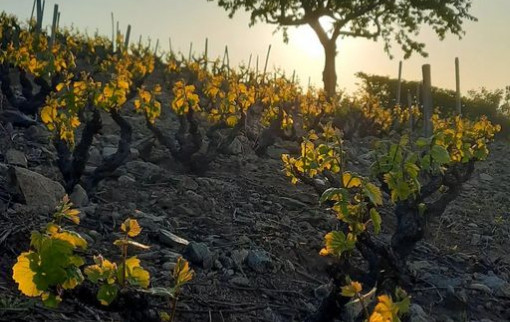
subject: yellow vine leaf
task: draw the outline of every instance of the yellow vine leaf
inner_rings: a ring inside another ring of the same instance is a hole
[[[378,313],[379,314],[383,317],[384,321],[398,321],[398,313],[399,309],[398,307],[393,301],[390,296],[386,295],[380,295],[382,296],[378,296],[378,303],[374,309],[374,313]]]
[[[34,252],[30,251],[28,252],[23,252],[17,259],[17,263],[13,267],[13,278],[16,283],[18,283],[18,289],[25,295],[31,297],[36,297],[41,295],[42,291],[37,289],[37,287],[33,280],[35,273],[30,268],[30,260],[28,256]]]
[[[356,281],[351,281],[348,285],[341,287],[341,295],[347,297],[353,297],[360,293],[362,290],[362,284]]]
[[[189,269],[189,262],[185,260],[181,257],[179,257],[177,262],[174,268],[173,275],[177,285],[182,285],[188,282],[192,279],[194,275],[194,271]]]
[[[385,320],[383,316],[379,313],[378,312],[374,312],[370,315],[369,322],[387,322],[392,320]]]
[[[130,280],[135,280],[137,285],[141,286],[143,288],[147,288],[150,283],[150,276],[149,272],[143,269],[140,265],[140,260],[135,256],[134,256],[126,260],[126,265],[127,275]]]
[[[127,233],[129,237],[134,237],[140,234],[141,230],[142,230],[140,226],[137,221],[138,220],[128,218],[122,223],[121,228],[122,231]]]
[[[55,108],[52,106],[48,106],[50,105],[43,107],[41,111],[41,119],[45,124],[53,122],[57,116],[57,112]]]
[[[345,172],[342,177],[343,184],[345,188],[348,188],[359,187],[362,183],[361,179],[352,175],[351,173],[347,172]]]

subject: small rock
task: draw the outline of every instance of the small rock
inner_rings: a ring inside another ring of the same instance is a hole
[[[194,203],[195,203],[200,206],[203,205],[204,201],[204,197],[191,190],[187,190],[185,193],[186,196]]]
[[[238,240],[238,243],[241,244],[249,244],[251,243],[251,239],[245,235],[241,235]]]
[[[270,307],[266,307],[263,311],[262,314],[263,320],[266,321],[274,322],[278,322],[282,321],[278,314],[273,311]]]
[[[135,175],[135,177],[142,179],[144,181],[150,181],[154,178],[160,176],[163,171],[163,169],[153,163],[136,160],[125,163],[125,167],[129,173]]]
[[[234,263],[239,267],[243,264],[246,259],[248,255],[248,250],[242,249],[240,250],[233,250],[230,256]]]
[[[25,131],[25,135],[27,139],[43,144],[48,144],[50,141],[52,135],[51,134],[45,127],[44,125],[32,125]]]
[[[431,263],[425,260],[421,261],[415,261],[411,262],[408,264],[411,271],[417,272],[430,269],[434,266]]]
[[[481,173],[480,175],[480,179],[484,181],[493,181],[493,177],[490,175],[485,173]]]
[[[205,268],[210,268],[212,264],[212,255],[209,249],[205,243],[190,242],[186,248],[184,254],[191,262],[195,264],[200,265]]]
[[[479,234],[473,234],[471,240],[471,245],[475,246],[480,244],[481,240],[481,235]]]
[[[192,178],[187,176],[183,176],[180,181],[178,185],[179,188],[186,191],[187,190],[195,191],[197,190],[199,186],[197,182]]]
[[[292,198],[284,197],[280,197],[280,202],[284,205],[292,209],[298,209],[296,210],[306,209],[310,206],[298,200]]]
[[[10,149],[6,151],[5,157],[6,163],[15,166],[19,166],[27,169],[28,163],[24,153],[20,151],[14,149]]]
[[[97,209],[97,205],[95,204],[91,204],[85,207],[81,207],[79,208],[80,212],[85,214],[91,216],[95,215],[95,213]]]
[[[270,258],[265,251],[261,250],[250,250],[246,259],[247,265],[252,269],[258,273],[262,273],[266,271],[271,268],[272,264],[272,262]]]
[[[410,322],[432,322],[436,320],[434,319],[425,312],[421,306],[415,303],[412,303],[410,307],[409,312],[410,318]]]
[[[19,167],[12,167],[9,171],[9,182],[8,186],[14,187],[16,193],[21,194],[26,203],[27,206],[38,208],[46,207],[53,210],[59,203],[65,194],[65,190],[61,184],[30,170]]]
[[[236,276],[231,279],[230,278],[230,283],[234,285],[245,287],[249,287],[250,285],[250,280],[245,277]]]
[[[136,182],[136,180],[130,176],[128,175],[121,175],[117,180],[120,184],[127,185],[131,184]]]
[[[314,289],[314,295],[316,299],[321,300],[325,299],[329,294],[331,291],[331,285],[327,284],[323,284]]]
[[[8,172],[9,167],[5,164],[4,163],[0,163],[0,177],[6,177]]]
[[[87,193],[83,188],[81,185],[77,184],[73,189],[73,191],[71,195],[70,194],[70,198],[72,202],[75,207],[82,207],[86,206],[89,202],[89,199]]]
[[[174,262],[164,262],[162,266],[163,270],[168,271],[173,271],[174,268],[176,263]]]
[[[233,155],[238,155],[243,153],[243,146],[241,142],[237,136],[228,147],[228,152]]]
[[[102,155],[103,159],[106,159],[110,157],[116,153],[118,149],[117,147],[109,146],[105,146],[102,151]]]
[[[88,235],[90,236],[96,241],[100,240],[102,237],[102,235],[95,230],[90,230],[89,232],[88,230]]]
[[[163,257],[166,261],[177,262],[178,258],[183,256],[182,255],[182,254],[174,252],[164,249],[162,251]]]
[[[474,283],[469,286],[472,289],[480,291],[488,294],[492,294],[492,292],[490,288],[486,285],[479,283]]]
[[[102,162],[102,157],[100,152],[96,147],[92,147],[89,152],[89,157],[87,161],[90,165],[97,166],[99,166]]]
[[[288,154],[289,152],[287,149],[275,147],[276,146],[269,146],[266,151],[266,153],[269,157],[273,159],[280,160],[282,154]]]
[[[188,245],[189,243],[190,242],[166,230],[160,228],[159,233],[159,241],[163,244],[167,246],[174,247],[183,247]]]
[[[222,255],[219,258],[219,260],[224,268],[228,269],[232,269],[230,268],[234,267],[234,261],[229,257]]]

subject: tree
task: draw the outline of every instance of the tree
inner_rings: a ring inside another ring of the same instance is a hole
[[[463,25],[464,20],[476,21],[475,17],[469,14],[472,0],[217,0],[219,6],[228,11],[230,19],[240,9],[251,12],[250,27],[258,22],[263,22],[277,25],[277,30],[282,29],[284,34],[284,41],[288,41],[286,29],[291,26],[309,25],[315,32],[325,50],[325,64],[323,74],[324,89],[330,97],[335,94],[337,78],[335,67],[335,60],[337,52],[336,42],[339,37],[360,37],[376,41],[380,39],[384,41],[385,50],[391,58],[390,48],[393,41],[399,44],[407,59],[414,51],[426,57],[425,44],[415,39],[422,25],[429,25],[442,41],[448,32],[460,37],[464,34]],[[324,27],[325,19],[331,28]]]

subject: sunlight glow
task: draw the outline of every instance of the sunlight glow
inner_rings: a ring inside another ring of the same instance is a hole
[[[305,26],[290,30],[289,31],[289,43],[298,50],[303,53],[311,59],[315,60],[319,59],[323,59],[324,55],[324,50],[317,36],[313,30],[308,26]]]

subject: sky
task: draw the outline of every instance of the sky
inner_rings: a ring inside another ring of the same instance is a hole
[[[237,13],[233,19],[229,19],[227,13],[214,2],[200,0],[47,0],[44,21],[45,25],[50,23],[54,4],[58,3],[61,13],[60,25],[75,27],[92,35],[96,30],[103,35],[111,35],[111,11],[119,22],[121,31],[125,32],[128,24],[132,25],[132,41],[138,41],[140,34],[146,43],[151,37],[153,46],[158,38],[161,49],[168,50],[170,40],[174,51],[181,51],[187,57],[191,43],[195,55],[203,53],[207,37],[209,57],[221,57],[227,45],[231,65],[246,64],[252,54],[251,67],[259,56],[259,70],[263,69],[266,53],[270,44],[269,70],[279,68],[289,76],[295,72],[305,87],[310,79],[312,85],[321,87],[324,58],[322,47],[310,26],[289,29],[290,41],[284,45],[282,33],[274,33],[275,26],[261,23],[249,28],[249,14],[242,12]],[[489,89],[503,88],[510,84],[510,20],[508,16],[510,9],[510,0],[473,0],[472,14],[478,18],[478,22],[465,22],[466,35],[461,40],[451,34],[442,42],[425,26],[417,39],[424,42],[429,56],[425,58],[415,53],[410,59],[403,61],[402,78],[408,80],[421,80],[421,65],[431,64],[433,86],[455,89],[455,56],[460,58],[461,89],[464,93],[470,89],[477,89],[483,86]],[[398,74],[398,63],[404,54],[396,48],[392,51],[394,59],[390,59],[383,49],[383,43],[362,39],[344,38],[337,41],[338,52],[336,69],[338,77],[338,87],[349,92],[356,90],[358,81],[354,74],[359,71],[371,74],[390,76],[396,78]],[[24,19],[30,18],[33,0],[0,0],[0,9]]]

